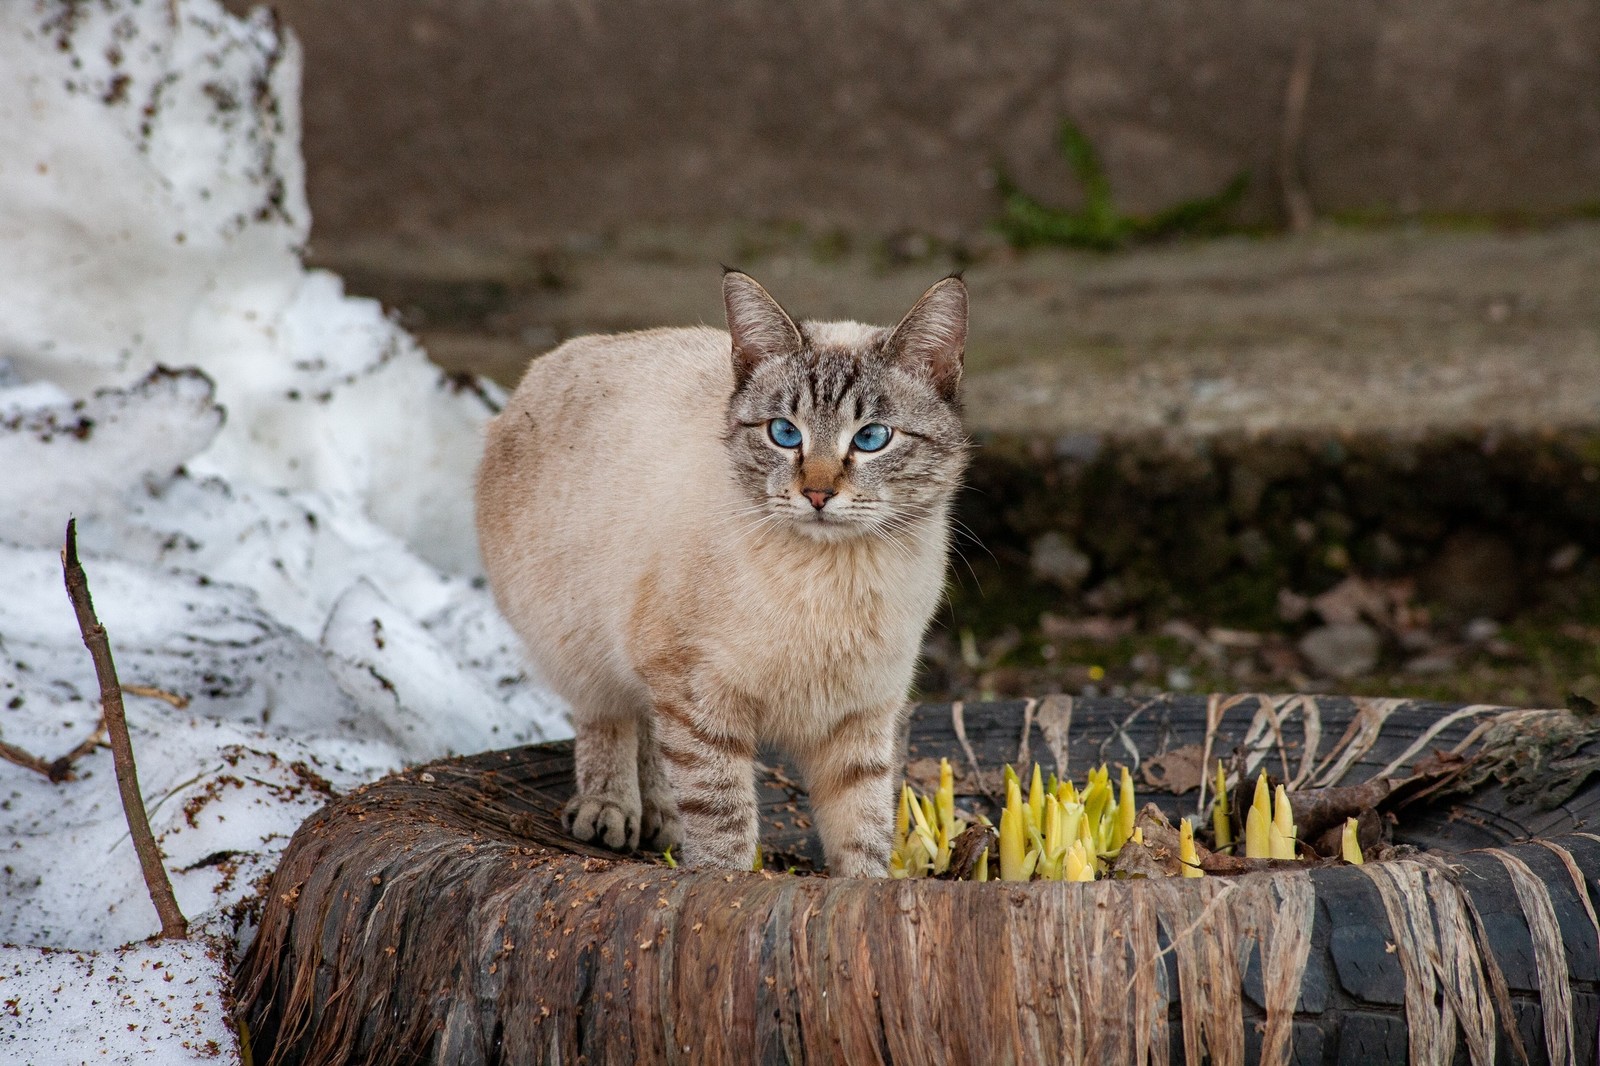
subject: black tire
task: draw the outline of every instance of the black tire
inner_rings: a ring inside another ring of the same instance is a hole
[[[298,832],[269,890],[260,934],[240,970],[241,1008],[256,1039],[255,1061],[323,1062],[714,1061],[676,1053],[681,1038],[721,1048],[722,1061],[850,1061],[838,1018],[868,1019],[871,1056],[887,1061],[1001,1061],[1028,1047],[1116,1060],[1138,1050],[1125,1013],[1066,1015],[1051,1002],[1012,1002],[1007,967],[985,940],[1021,913],[1077,917],[1089,904],[1062,905],[1073,885],[990,886],[714,876],[613,857],[563,838],[556,818],[571,789],[569,748],[548,744],[441,763],[381,781],[331,805]],[[1212,883],[1203,909],[1185,904],[1176,883],[1103,882],[1094,906],[1127,909],[1094,935],[1115,954],[1076,967],[1059,958],[1035,958],[1026,985],[1074,1006],[1123,1002],[1084,985],[1105,973],[1139,973],[1138,944],[1157,961],[1135,1004],[1152,1019],[1153,1059],[1362,1064],[1464,1060],[1596,1063],[1600,1055],[1600,923],[1596,919],[1600,839],[1600,787],[1586,768],[1600,759],[1594,728],[1566,714],[1337,697],[1168,697],[921,706],[910,723],[910,759],[946,757],[980,773],[1029,758],[1079,777],[1087,767],[1207,743],[1218,756],[1233,751],[1268,706],[1283,716],[1282,746],[1271,744],[1268,765],[1337,767],[1334,748],[1352,755],[1340,778],[1346,784],[1482,736],[1488,722],[1530,740],[1521,773],[1550,788],[1518,786],[1516,762],[1471,792],[1411,811],[1400,839],[1424,849],[1416,859],[1239,877],[1232,897]],[[670,1041],[619,1004],[635,990],[619,969],[660,959],[658,1004],[697,1002],[684,989],[752,986],[747,1034],[690,1011],[659,1022]],[[762,789],[769,870],[817,858],[803,803],[783,765],[769,759]],[[676,931],[647,947],[652,930],[674,926],[677,914],[738,905],[743,892],[755,930],[731,925],[722,949]],[[500,976],[470,929],[493,928],[509,911],[528,914],[534,942],[520,944],[515,977]],[[840,981],[825,924],[861,922],[861,945],[851,956],[893,988]],[[595,894],[613,893],[586,947],[535,918],[589,905]],[[1172,812],[1194,813],[1196,795],[1150,796]],[[1034,1043],[995,1012],[1029,1010]],[[1316,758],[1303,763],[1307,717],[1320,721]],[[1215,926],[1233,938],[1214,952],[1200,938]],[[803,909],[815,924],[789,938],[787,922]],[[873,1002],[851,1006],[839,997],[871,986]],[[834,991],[833,1004],[807,997],[818,981]],[[960,971],[965,987],[937,988],[945,971]],[[523,861],[526,881],[506,880],[505,864]],[[750,972],[731,984],[726,972],[738,959]],[[823,945],[817,958],[793,957],[805,945]],[[938,1024],[906,1025],[925,1008]],[[929,957],[906,957],[908,935]],[[1126,923],[1147,914],[1144,931]]]

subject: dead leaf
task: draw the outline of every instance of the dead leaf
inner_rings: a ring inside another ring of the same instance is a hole
[[[1181,794],[1198,789],[1205,778],[1204,749],[1201,744],[1192,744],[1147,757],[1141,765],[1141,775],[1145,784],[1151,788],[1173,794]]]

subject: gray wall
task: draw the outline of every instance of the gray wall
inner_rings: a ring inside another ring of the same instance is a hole
[[[641,222],[690,223],[753,217],[877,232],[910,229],[951,236],[980,229],[996,208],[988,168],[1002,158],[1037,195],[1064,199],[1070,175],[1053,148],[1057,121],[1073,115],[1101,149],[1122,206],[1142,211],[1213,191],[1243,169],[1254,175],[1246,216],[1276,222],[1283,212],[1276,172],[1287,78],[1298,41],[1310,39],[1315,53],[1300,156],[1305,185],[1318,212],[1559,213],[1600,202],[1600,5],[1591,0],[1020,0],[275,0],[306,48],[305,134],[318,238],[335,241],[377,234],[529,244]]]

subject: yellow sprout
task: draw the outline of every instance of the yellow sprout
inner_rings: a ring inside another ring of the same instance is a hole
[[[1216,793],[1212,811],[1213,827],[1216,845],[1219,850],[1233,846],[1233,842],[1225,774],[1222,761],[1218,759],[1215,786]]]
[[[1267,858],[1271,856],[1269,831],[1271,826],[1270,793],[1265,772],[1261,772],[1254,794],[1254,798],[1246,817],[1245,836],[1245,855],[1249,858]]]
[[[1079,793],[1073,783],[1069,780],[1063,780],[1058,786],[1056,792],[1059,801],[1064,804],[1081,804]]]
[[[1270,857],[1276,859],[1292,859],[1296,857],[1295,837],[1296,829],[1293,823],[1292,811],[1285,787],[1281,784],[1275,789],[1273,817],[1269,833],[1269,845]]]
[[[668,845],[662,855],[663,861],[667,867],[676,869],[679,865],[672,854],[672,845]]]
[[[1031,826],[1036,829],[1041,828],[1044,809],[1044,790],[1042,774],[1039,764],[1035,763],[1033,769],[1029,791],[1028,804],[1028,816]]]
[[[1189,820],[1185,818],[1180,821],[1179,832],[1179,858],[1182,876],[1186,878],[1203,877],[1204,873],[1199,867],[1199,861],[1194,841],[1193,828]]]
[[[1037,866],[1038,877],[1048,880],[1060,880],[1062,876],[1064,856],[1068,842],[1064,832],[1064,819],[1060,804],[1053,793],[1047,793],[1045,801],[1044,827],[1037,844],[1040,855]]]
[[[1346,820],[1341,836],[1341,850],[1343,859],[1347,862],[1359,865],[1365,862],[1358,838],[1359,828],[1358,818],[1351,817]]]
[[[1005,801],[999,814],[997,839],[979,853],[968,875],[972,880],[1093,880],[1110,875],[1111,861],[1128,842],[1145,845],[1145,831],[1136,824],[1137,800],[1130,767],[1120,766],[1118,783],[1112,786],[1109,768],[1103,764],[1087,772],[1082,788],[1033,764],[1024,778],[1011,766],[1004,767]],[[938,787],[930,797],[920,794],[907,783],[900,793],[888,873],[893,878],[918,878],[949,872],[953,841],[970,825],[993,825],[986,816],[956,810],[952,766],[941,758]],[[1284,786],[1270,787],[1262,770],[1246,814],[1243,853],[1252,858],[1296,858],[1296,829],[1290,796]],[[1212,817],[1220,846],[1230,846],[1231,808],[1223,762],[1217,761]],[[1201,877],[1192,819],[1183,819],[1178,828],[1179,875]],[[1353,835],[1358,828],[1353,821],[1347,828],[1346,858],[1359,863],[1361,854]],[[763,859],[758,852],[753,868],[759,869]],[[663,861],[675,865],[669,853]]]
[[[1095,880],[1095,865],[1092,856],[1080,841],[1075,843],[1067,850],[1064,860],[1064,873],[1066,881],[1081,882]]]
[[[1110,851],[1118,850],[1133,835],[1136,813],[1136,803],[1133,783],[1129,769],[1125,766],[1121,767],[1120,795],[1114,810],[1114,825],[1112,834],[1108,842]]]
[[[946,838],[952,841],[959,831],[956,825],[953,783],[953,770],[947,758],[941,758],[938,790],[936,796],[936,807],[939,819],[939,825]]]
[[[1001,880],[1019,881],[1028,879],[1028,873],[1024,872],[1026,849],[1024,824],[1026,820],[1019,786],[1014,775],[1007,781],[1007,801],[1001,813],[999,829],[999,851]]]
[[[914,801],[909,805],[913,824],[912,835],[926,856],[926,861],[931,864],[935,863],[940,853],[940,844],[930,822],[930,816],[933,812],[933,804],[924,799],[921,803]]]
[[[908,783],[903,785],[899,807],[897,812],[895,829],[897,841],[904,841],[910,830],[910,806],[916,802],[911,785]]]
[[[1112,795],[1109,786],[1109,772],[1104,765],[1088,773],[1082,799],[1086,817],[1097,844],[1104,844],[1105,828],[1102,824],[1111,806]]]

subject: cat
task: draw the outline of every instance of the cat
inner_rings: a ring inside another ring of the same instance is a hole
[[[891,847],[906,700],[925,629],[942,594],[950,535],[950,509],[968,458],[958,398],[967,330],[968,293],[959,275],[934,284],[892,330],[845,322],[796,322],[750,275],[728,270],[722,283],[728,330],[676,328],[572,339],[532,363],[503,411],[490,422],[477,485],[477,524],[482,556],[494,595],[545,680],[571,705],[576,737],[576,793],[562,816],[571,835],[616,849],[677,844],[686,865],[749,869],[758,843],[753,757],[762,741],[787,749],[804,775],[829,871],[836,876],[884,876]]]

